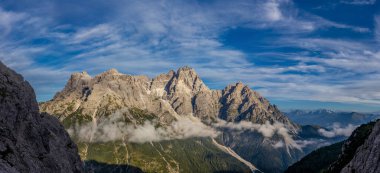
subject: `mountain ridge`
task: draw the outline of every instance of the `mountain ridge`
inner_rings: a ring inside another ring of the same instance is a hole
[[[201,137],[206,146],[218,147],[206,138],[220,136],[216,139],[218,143],[227,147],[239,155],[241,161],[247,160],[264,172],[280,172],[302,155],[302,151],[298,145],[291,137],[300,131],[300,126],[292,122],[275,106],[257,92],[240,82],[231,84],[220,90],[211,90],[203,82],[194,69],[187,66],[151,78],[144,76],[123,74],[114,69],[109,70],[92,77],[86,72],[72,74],[63,90],[57,93],[52,100],[40,104],[41,112],[48,112],[57,116],[61,120],[72,136],[79,143],[82,159],[94,159],[99,157],[88,152],[100,147],[93,142],[103,142],[106,147],[102,148],[120,148],[126,145],[133,146],[128,140],[138,142],[149,142],[141,138],[141,128],[152,129],[149,133],[145,130],[143,134],[151,134],[148,139],[161,145],[180,147],[176,140],[190,142],[187,144],[182,142],[181,145],[197,146],[194,137]],[[144,163],[138,157],[132,159],[136,165],[144,170]],[[112,136],[121,141],[116,145],[108,139],[103,140],[103,136]],[[270,157],[276,157],[274,164],[268,164],[263,160],[270,160]],[[114,164],[114,160],[95,160],[110,164]],[[213,150],[213,155],[220,157],[219,150]],[[104,128],[116,133],[108,135]],[[199,146],[193,150],[203,151],[203,147]],[[140,147],[151,147],[143,143]],[[145,154],[136,153],[140,158]],[[137,148],[134,152],[144,152]],[[189,155],[186,157],[200,157],[193,155]],[[93,158],[85,157],[92,154]],[[217,124],[223,127],[213,127]],[[175,158],[172,154],[169,158]],[[186,160],[181,164],[187,164]],[[173,135],[180,135],[172,138]],[[211,163],[208,167],[213,167]],[[217,157],[213,159],[221,159]]]
[[[346,111],[335,111],[326,109],[306,110],[302,110],[298,109],[300,110],[294,110],[287,112],[283,113],[286,115],[293,121],[299,124],[306,125],[318,125],[322,126],[327,127],[334,125],[334,123],[338,123],[341,125],[345,126],[350,124],[357,125],[358,125],[369,122],[378,118],[380,118],[380,115],[377,115],[373,113],[365,113]]]
[[[254,123],[261,123],[278,121],[287,125],[295,131],[298,127],[290,122],[289,119],[282,114],[275,105],[271,105],[266,99],[243,83],[230,84],[221,90],[212,90],[207,87],[192,68],[187,66],[180,68],[176,72],[172,70],[165,74],[161,74],[151,79],[146,76],[135,76],[119,73],[116,69],[112,69],[92,77],[85,72],[72,74],[64,89],[56,94],[52,100],[39,104],[42,111],[66,116],[71,113],[76,111],[81,106],[83,106],[88,110],[91,106],[86,106],[85,102],[91,102],[92,105],[100,105],[96,100],[103,99],[98,96],[92,98],[94,92],[100,92],[104,95],[111,95],[117,98],[114,105],[115,109],[119,107],[138,107],[159,114],[156,110],[163,112],[168,112],[172,117],[185,116],[194,116],[206,121],[210,121],[219,118],[229,121],[237,122],[243,120],[248,120]],[[75,101],[71,111],[66,109],[71,107],[67,100]],[[119,90],[131,90],[135,93],[123,93]],[[98,112],[93,111],[84,113],[92,116]],[[122,84],[130,84],[132,87],[123,88]],[[108,88],[102,91],[101,87]],[[64,107],[60,110],[58,107]]]

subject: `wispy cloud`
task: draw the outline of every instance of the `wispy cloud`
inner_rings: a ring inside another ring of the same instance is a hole
[[[121,2],[111,1],[106,4],[90,2],[80,2],[84,6],[93,3],[89,8],[74,11],[75,7],[62,9],[56,7],[69,5],[63,2],[57,3],[45,2],[47,8],[29,8],[19,11],[0,8],[0,25],[3,32],[0,45],[0,59],[23,74],[35,87],[40,100],[49,99],[57,89],[62,88],[70,72],[86,70],[92,75],[113,67],[125,73],[155,75],[186,65],[191,65],[212,88],[219,88],[236,81],[242,81],[259,90],[266,96],[290,99],[305,99],[327,101],[373,103],[379,104],[379,91],[374,90],[379,84],[376,79],[379,75],[379,50],[369,42],[359,42],[355,40],[324,38],[311,36],[317,32],[332,28],[349,30],[355,33],[369,33],[374,32],[378,40],[379,26],[374,31],[370,28],[354,26],[335,22],[300,9],[291,0],[251,1],[216,1],[207,3],[194,1],[180,2],[158,1],[129,1]],[[223,35],[237,28],[244,28],[258,32],[266,30],[276,33],[276,38],[267,38],[271,49],[262,51],[248,51],[239,47],[228,45]],[[69,15],[75,15],[94,20],[79,22]],[[265,59],[273,64],[267,65],[256,63],[256,59]],[[97,6],[114,9],[104,11],[100,16]],[[297,49],[298,52],[275,51],[278,49]],[[276,62],[278,58],[292,63],[283,64]],[[379,19],[375,17],[378,26]]]
[[[376,3],[376,0],[342,0],[341,3],[356,5],[372,5]]]

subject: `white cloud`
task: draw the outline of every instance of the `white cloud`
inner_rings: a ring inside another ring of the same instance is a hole
[[[277,148],[281,148],[285,146],[284,142],[283,141],[279,141],[273,145],[272,146],[277,149]]]
[[[123,114],[124,110],[120,110],[110,116],[106,119],[99,120],[98,123],[91,122],[86,124],[76,125],[68,129],[70,135],[82,141],[89,142],[104,142],[120,140],[128,142],[139,143],[153,142],[165,140],[179,139],[183,139],[195,137],[208,137],[215,138],[223,132],[221,131],[225,128],[233,130],[242,131],[249,130],[247,131],[257,132],[263,136],[267,140],[271,141],[274,148],[286,147],[287,149],[294,148],[301,150],[301,146],[295,141],[287,128],[283,124],[279,123],[270,124],[269,122],[262,124],[256,124],[246,121],[242,121],[238,123],[228,122],[223,120],[219,120],[215,123],[207,125],[201,122],[198,118],[192,117],[181,117],[169,124],[160,126],[158,126],[156,121],[146,121],[142,124],[126,124],[123,119]],[[273,135],[279,136],[279,140],[274,140]]]
[[[266,14],[266,18],[270,21],[277,21],[282,19],[283,18],[282,13],[280,7],[279,9],[280,4],[274,1],[270,1],[265,4],[264,5],[265,12]]]
[[[97,39],[102,39],[97,41],[106,41],[103,39],[110,39],[110,37],[118,36],[117,35],[112,33],[116,32],[118,32],[114,30],[115,28],[105,24],[101,24],[90,28],[84,28],[77,31],[72,37],[69,43],[70,44],[79,44],[88,41],[93,41]]]
[[[345,127],[341,127],[339,124],[335,123],[334,124],[330,130],[320,129],[318,131],[320,134],[326,137],[331,138],[339,136],[346,136],[346,137],[350,136],[352,132],[356,129],[356,126],[350,124]]]
[[[331,143],[325,140],[321,139],[310,139],[306,140],[296,140],[296,142],[301,148],[310,147],[308,146],[313,146],[313,148],[319,148],[325,146],[332,144]]]
[[[22,13],[17,13],[3,10],[0,6],[0,28],[1,36],[3,37],[7,35],[12,29],[17,22],[21,21],[26,18],[26,14]]]
[[[91,142],[104,142],[120,140],[136,143],[156,142],[157,141],[177,139],[183,139],[195,137],[210,137],[214,138],[220,133],[213,128],[205,125],[198,119],[194,117],[182,117],[168,125],[162,126],[157,126],[157,123],[149,121],[145,121],[143,124],[139,125],[127,124],[123,121],[123,117],[121,112],[116,112],[115,114],[111,115],[108,119],[100,121],[97,125],[92,122],[87,124],[77,125],[67,130],[71,136],[75,136],[82,141]]]
[[[271,139],[274,135],[278,135],[282,138],[281,139],[280,141],[276,141],[273,145],[274,148],[278,148],[281,146],[285,146],[288,150],[289,152],[289,148],[295,148],[301,150],[301,148],[296,142],[293,138],[289,131],[285,126],[284,124],[276,122],[272,124],[267,121],[266,123],[262,124],[257,124],[247,121],[241,121],[237,123],[231,122],[227,122],[223,120],[218,120],[218,122],[214,124],[210,124],[213,126],[217,128],[226,128],[239,131],[249,130],[250,131],[255,131],[259,133],[264,137],[268,139]]]

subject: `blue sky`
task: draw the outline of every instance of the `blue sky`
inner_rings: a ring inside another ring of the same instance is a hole
[[[129,74],[145,74],[151,77],[188,64],[195,69],[210,88],[221,89],[234,82],[241,81],[258,91],[283,110],[299,108],[306,109],[324,108],[351,111],[380,111],[380,3],[373,0],[279,0],[257,1],[253,0],[161,1],[118,1],[114,0],[102,1],[91,0],[78,2],[73,0],[59,1],[41,0],[37,1],[19,0],[0,0],[0,60],[20,73],[34,86],[39,101],[50,100],[57,91],[62,89],[71,73],[79,71],[86,71],[91,74],[95,75],[110,68],[116,68],[121,72]]]

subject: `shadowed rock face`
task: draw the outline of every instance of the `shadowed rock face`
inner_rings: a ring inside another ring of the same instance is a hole
[[[304,172],[317,173],[321,172],[328,173],[335,173],[339,172],[348,173],[376,173],[380,171],[379,166],[380,162],[379,158],[380,132],[380,119],[360,126],[353,131],[351,135],[347,140],[333,144],[333,145],[323,147],[316,150],[306,156],[299,161],[288,168],[285,172],[293,173]]]
[[[0,172],[14,173],[21,172],[42,173],[47,172],[51,173],[56,172],[68,173],[73,172],[78,173],[82,172],[82,163],[78,154],[76,145],[71,140],[68,134],[56,118],[46,114],[40,114],[34,91],[28,82],[24,81],[23,77],[5,66],[0,61]]]
[[[359,173],[362,172],[371,173],[375,173],[380,172],[380,121],[377,121],[377,122],[373,128],[371,133],[366,140],[363,145],[359,147],[355,154],[353,159],[343,168],[341,172],[346,173],[350,173],[355,172]]]

